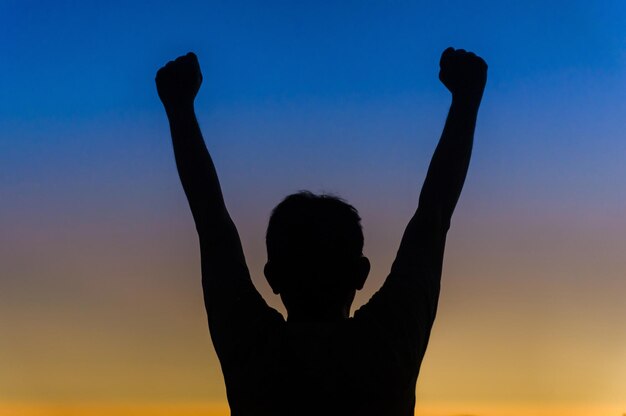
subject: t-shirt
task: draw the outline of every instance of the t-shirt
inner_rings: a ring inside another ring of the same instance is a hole
[[[396,259],[384,284],[365,305],[357,310],[352,318],[330,323],[302,323],[285,321],[281,314],[267,305],[252,283],[245,263],[235,256],[206,265],[203,254],[203,274],[211,274],[203,279],[206,306],[212,340],[220,361],[232,416],[254,416],[258,415],[289,416],[305,415],[406,416],[414,414],[416,382],[437,309],[445,238],[449,223],[444,224],[435,217],[420,214],[419,210],[406,229]]]

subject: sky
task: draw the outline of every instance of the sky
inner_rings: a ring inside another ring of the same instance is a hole
[[[165,406],[178,406],[177,414],[228,414],[220,368],[208,334],[201,293],[198,240],[176,171],[167,122],[153,83],[159,66],[191,50],[197,54],[205,78],[195,104],[204,136],[220,176],[227,206],[237,225],[255,285],[272,306],[285,312],[261,275],[265,259],[264,234],[271,209],[287,194],[303,189],[339,194],[358,208],[363,220],[366,254],[372,262],[372,273],[354,306],[363,305],[385,280],[405,225],[415,209],[425,173],[445,120],[451,96],[437,79],[439,55],[448,46],[473,50],[489,64],[488,81],[479,116],[470,171],[448,237],[438,315],[417,385],[418,410],[427,415],[626,414],[626,256],[626,142],[624,138],[626,100],[626,2],[383,1],[184,1],[179,2],[1,1],[0,8],[0,196],[0,415],[95,415],[121,405],[128,414],[159,415]]]

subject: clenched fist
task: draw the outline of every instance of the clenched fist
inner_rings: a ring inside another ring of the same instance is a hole
[[[483,59],[471,52],[467,52],[462,49],[456,49],[449,47],[442,54],[440,61],[440,67],[439,78],[441,81],[452,94],[454,98],[460,98],[480,101],[485,87],[487,75],[487,65]]]
[[[183,107],[192,106],[197,93],[202,82],[202,76],[197,58],[192,51],[187,54],[167,63],[166,65],[159,69],[156,75],[156,83],[158,94],[167,112],[168,111]]]

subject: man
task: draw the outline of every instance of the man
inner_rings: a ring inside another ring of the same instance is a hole
[[[280,295],[288,313],[288,320],[266,304],[251,282],[237,230],[226,209],[217,175],[194,113],[194,100],[202,81],[199,63],[192,52],[161,67],[156,76],[157,89],[169,120],[177,169],[193,215],[200,242],[203,291],[211,336],[224,373],[229,404],[233,416],[262,415],[413,415],[416,382],[437,308],[446,234],[468,170],[477,115],[486,81],[487,64],[471,52],[449,48],[441,55],[439,79],[452,94],[452,102],[442,135],[431,162],[420,196],[418,209],[407,226],[390,273],[381,289],[350,318],[350,308],[356,291],[362,288],[370,269],[369,260],[362,255],[363,235],[357,210],[339,198],[303,192],[289,196],[275,208],[270,219],[266,239],[269,259],[263,271],[274,292]]]

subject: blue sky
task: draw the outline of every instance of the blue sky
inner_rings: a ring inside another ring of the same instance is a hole
[[[488,170],[517,163],[506,156],[515,154],[522,170],[530,161],[533,175],[582,159],[582,167],[591,169],[600,163],[612,170],[624,145],[612,139],[619,131],[619,114],[623,113],[624,73],[625,62],[623,24],[625,6],[619,1],[588,4],[584,2],[472,2],[364,2],[165,2],[8,2],[1,5],[5,21],[2,27],[4,64],[0,67],[0,88],[8,99],[0,101],[0,122],[3,128],[4,165],[11,177],[25,168],[23,160],[44,153],[40,169],[53,166],[62,172],[79,163],[81,152],[93,152],[90,162],[105,166],[108,160],[120,158],[124,146],[135,158],[155,143],[151,134],[164,129],[163,118],[152,80],[157,67],[190,49],[198,52],[206,81],[197,102],[201,118],[213,117],[207,124],[226,134],[238,128],[251,158],[260,153],[286,162],[292,159],[293,137],[309,130],[311,148],[318,148],[318,158],[342,142],[350,152],[356,142],[365,154],[394,146],[394,138],[405,132],[423,131],[437,136],[449,97],[436,78],[439,53],[449,45],[471,49],[484,56],[490,65],[489,82],[482,114],[490,114],[480,127],[495,130],[484,142],[497,154]],[[407,138],[396,147],[411,145],[421,152],[429,153],[434,137]],[[338,139],[342,126],[354,126],[350,138]],[[285,128],[282,133],[265,127]],[[87,144],[81,134],[91,136]],[[499,176],[485,173],[494,180]]]

